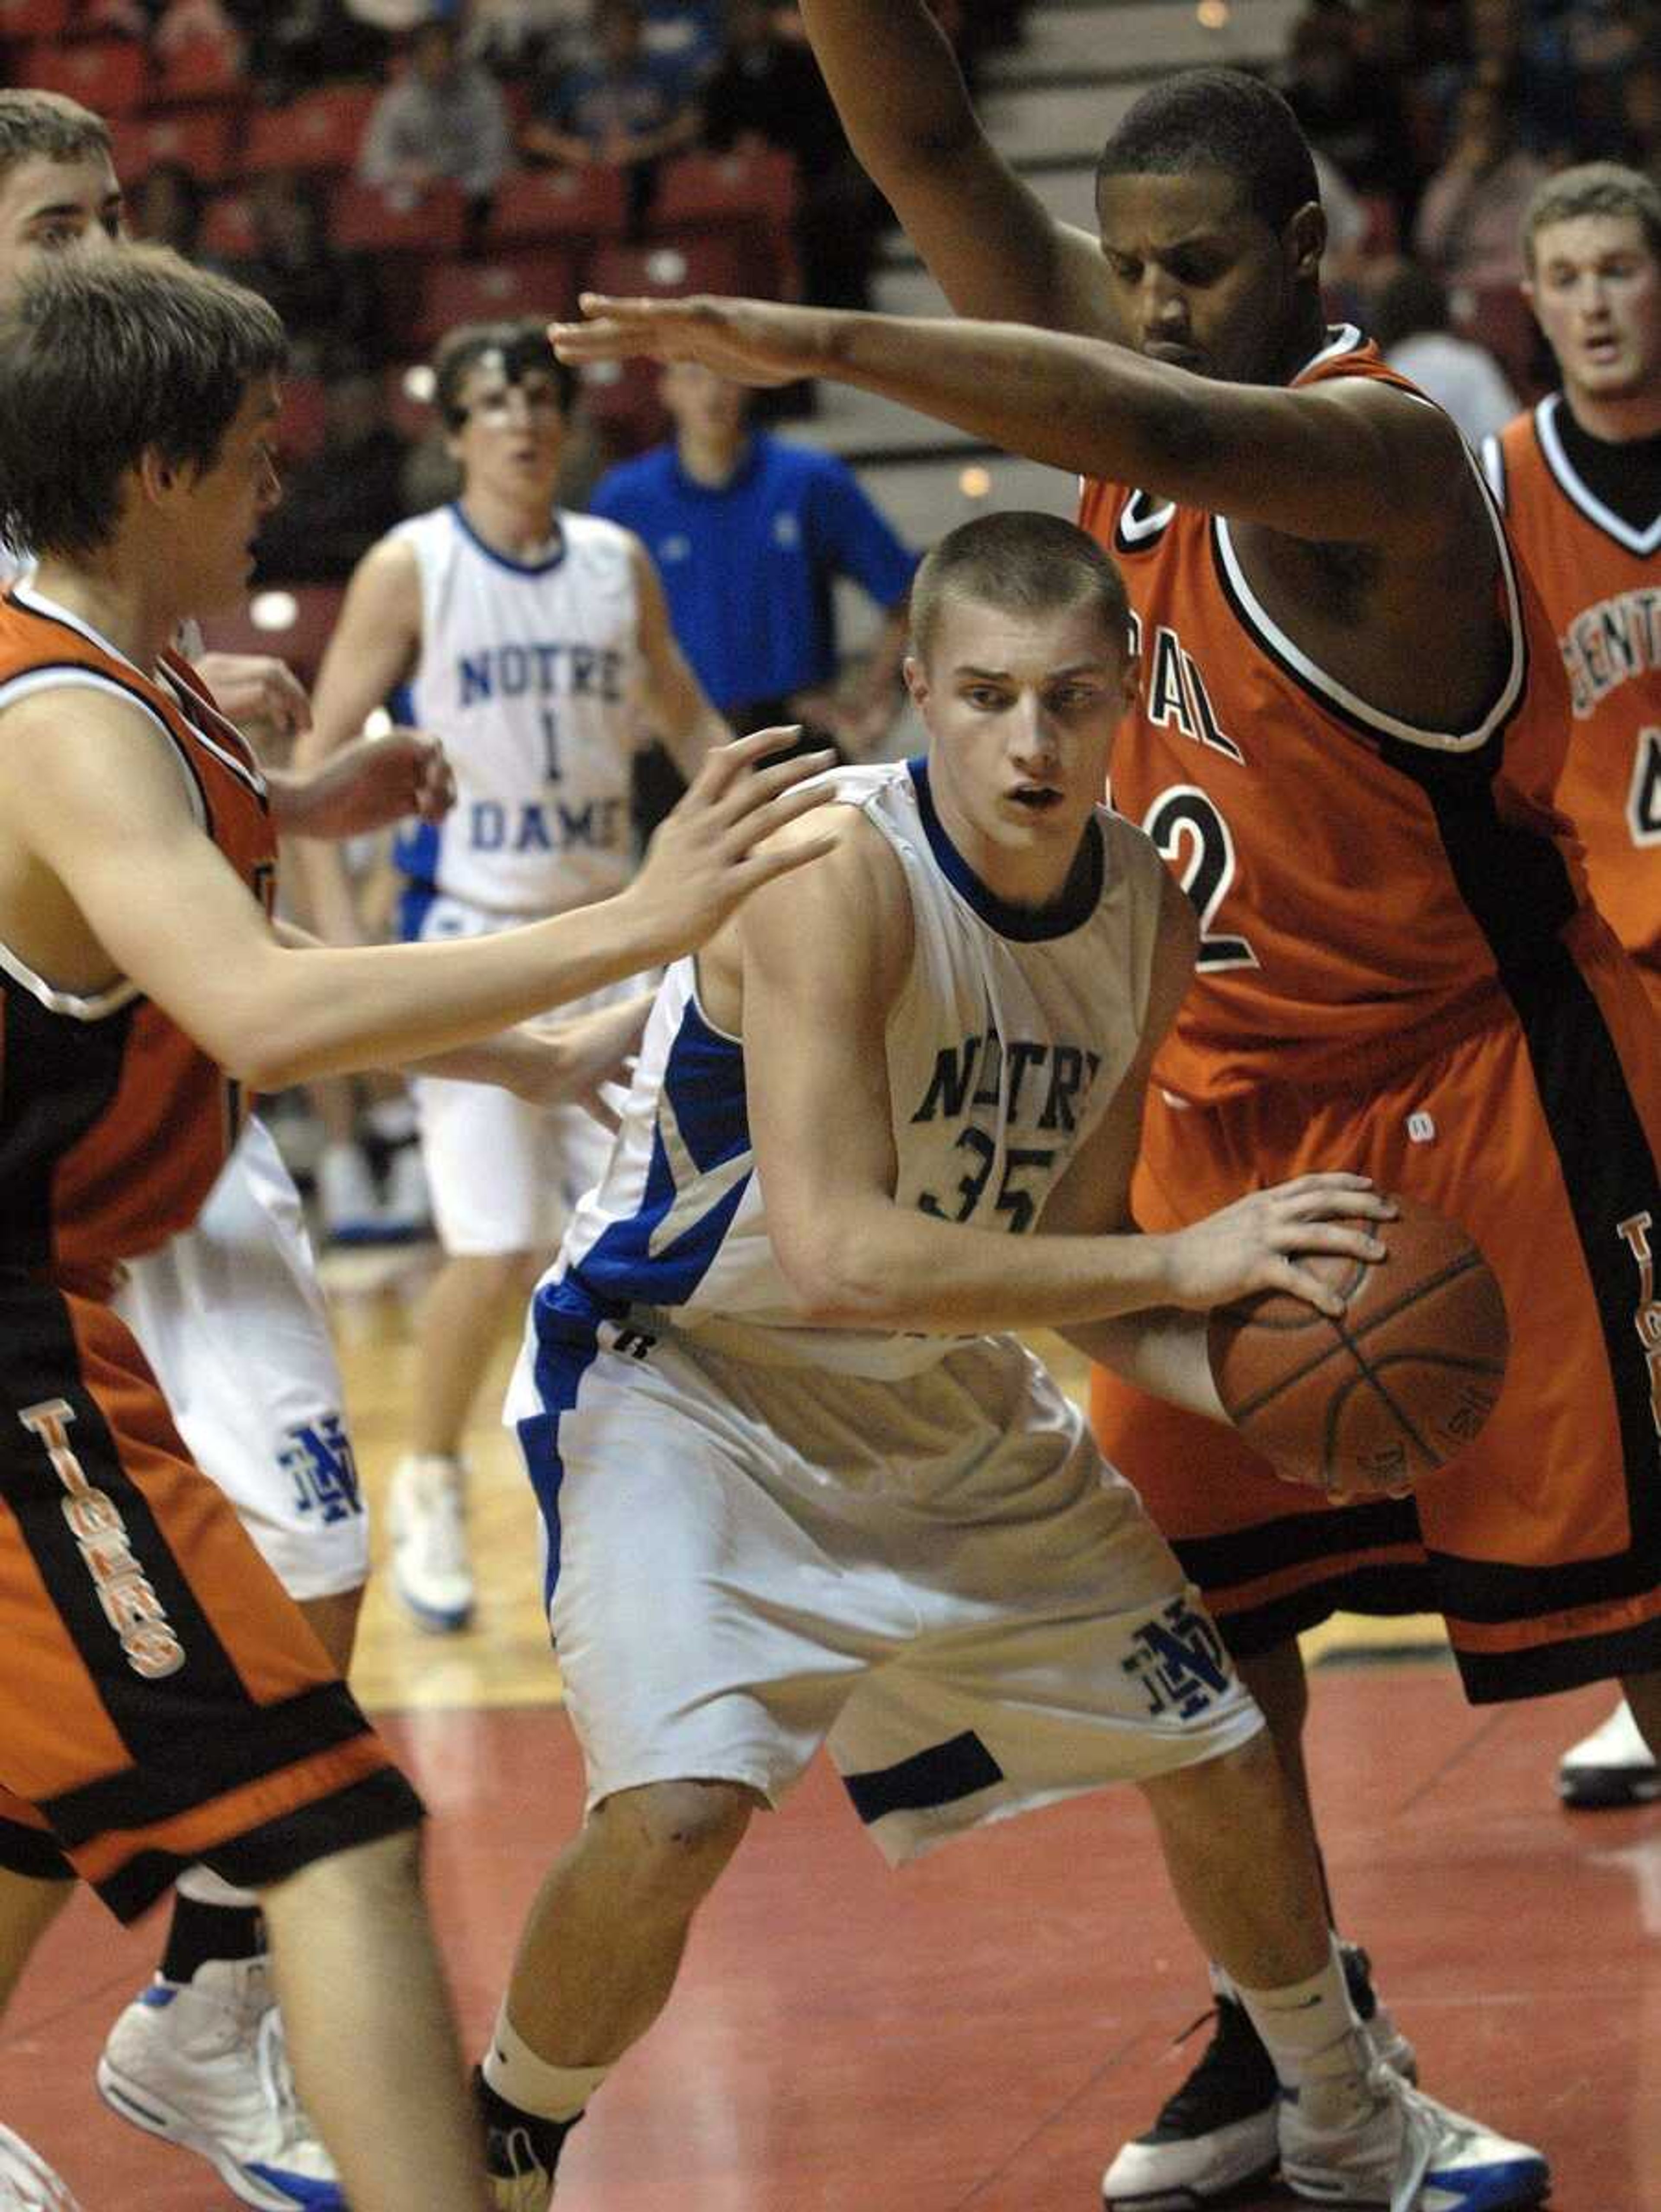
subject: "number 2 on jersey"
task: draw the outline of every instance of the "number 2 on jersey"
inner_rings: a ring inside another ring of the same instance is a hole
[[[1207,793],[1195,786],[1176,786],[1161,793],[1147,811],[1142,828],[1174,872],[1197,915],[1202,934],[1196,967],[1202,972],[1259,965],[1256,953],[1246,938],[1213,928],[1233,880],[1236,866],[1233,842],[1227,823]]]

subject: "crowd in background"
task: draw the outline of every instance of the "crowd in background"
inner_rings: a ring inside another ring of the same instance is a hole
[[[484,258],[492,252],[491,210],[511,179],[538,169],[621,179],[624,236],[648,243],[657,235],[659,182],[682,155],[770,147],[794,164],[788,245],[772,265],[744,264],[746,289],[786,289],[821,305],[865,305],[887,211],[854,161],[791,5],[753,0],[86,0],[76,30],[148,41],[155,62],[218,45],[255,104],[277,108],[329,81],[368,86],[356,176],[397,210],[448,189],[466,204],[456,252]],[[1317,152],[1334,240],[1329,267],[1334,312],[1360,319],[1449,404],[1474,437],[1551,380],[1551,368],[1519,299],[1518,214],[1541,175],[1571,161],[1608,156],[1647,170],[1661,166],[1661,33],[1651,0],[1308,0],[1275,74]],[[265,173],[244,187],[244,233],[231,252],[215,243],[205,192],[185,164],[161,160],[133,191],[135,227],[228,268],[274,301],[294,334],[297,372],[316,385],[308,429],[264,548],[264,573],[293,581],[338,577],[397,516],[444,494],[443,449],[399,403],[398,372],[420,354],[392,257],[339,244],[332,229],[330,180],[313,173]],[[1022,0],[934,0],[971,77],[989,52],[1020,40]],[[661,428],[648,404],[632,416],[615,412],[574,448],[571,490],[579,498],[600,468]]]

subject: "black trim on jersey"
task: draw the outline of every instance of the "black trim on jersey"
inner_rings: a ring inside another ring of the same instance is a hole
[[[139,996],[91,1023],[52,1011],[22,982],[0,969],[0,1008],[3,1008],[0,1064],[0,1264],[40,1267],[53,1259],[53,1182],[61,1160],[96,1125],[119,1090],[133,1024],[146,1002]]]
[[[1475,1705],[1559,1692],[1632,1674],[1661,1670],[1661,1620],[1654,1620],[1633,1628],[1506,1653],[1456,1653],[1465,1695]]]
[[[1132,509],[1149,501],[1150,495],[1137,489],[1130,491],[1121,507],[1114,528],[1114,550],[1120,556],[1131,557],[1150,551],[1159,544],[1177,514],[1177,506],[1174,500],[1154,505],[1133,516]]]
[[[1005,1772],[979,1735],[970,1729],[882,1769],[843,1777],[844,1786],[862,1823],[869,1826],[894,1811],[928,1811],[957,1802],[1002,1781]]]
[[[81,1379],[80,1355],[64,1296],[54,1287],[9,1269],[0,1272],[0,1331],[6,1403],[0,1410],[0,1489],[48,1593],[133,1766],[67,1793],[40,1807],[67,1846],[110,1828],[144,1825],[190,1809],[211,1796],[350,1737],[366,1724],[342,1685],[327,1685],[265,1709],[254,1701],[157,1524],[145,1494],[124,1467],[102,1409]],[[106,1492],[122,1516],[130,1547],[184,1650],[184,1665],[160,1681],[145,1680],[129,1664],[63,1509],[66,1492],[40,1437],[24,1428],[16,1416],[25,1407],[64,1399],[74,1411],[66,1438],[90,1486]]]
[[[980,879],[952,842],[934,805],[926,759],[919,756],[906,763],[916,797],[920,818],[934,858],[949,884],[987,926],[1005,939],[1019,942],[1050,941],[1069,934],[1089,922],[1103,895],[1106,865],[1104,843],[1100,823],[1092,814],[1086,828],[1083,867],[1075,861],[1066,886],[1056,899],[1039,908],[1006,903]]]
[[[263,815],[271,814],[270,792],[246,738],[224,714],[186,680],[185,671],[188,664],[176,665],[170,656],[161,664],[169,681],[164,688],[173,696],[183,717],[214,757],[234,773],[257,801]],[[208,716],[219,728],[210,729],[199,717]]]
[[[423,1817],[423,1803],[409,1782],[397,1768],[385,1768],[198,1854],[196,1859],[238,1887],[259,1889],[326,1856],[416,1827]],[[172,1886],[186,1861],[171,1853],[149,1849],[132,1856],[96,1886],[100,1899],[125,1923],[136,1919]]]
[[[0,1868],[36,1880],[76,1880],[76,1873],[51,1835],[16,1821],[0,1820]]]
[[[1646,1208],[1661,1223],[1661,1184],[1646,1133],[1601,1007],[1560,933],[1577,903],[1567,865],[1554,844],[1501,825],[1487,779],[1472,789],[1460,775],[1428,775],[1413,747],[1384,745],[1384,758],[1420,784],[1433,810],[1457,888],[1492,949],[1504,988],[1520,1024],[1597,1306],[1621,1428],[1633,1547],[1621,1558],[1533,1570],[1437,1558],[1445,1610],[1467,1618],[1497,1620],[1525,1617],[1650,1590],[1661,1575],[1661,1442],[1656,1435],[1646,1352],[1635,1325],[1640,1280],[1632,1255],[1615,1231],[1618,1222]]]
[[[1221,1535],[1186,1538],[1174,1545],[1184,1568],[1203,1590],[1218,1592],[1311,1561],[1406,1545],[1422,1547],[1423,1540],[1412,1498],[1382,1498],[1341,1507],[1317,1506],[1305,1512],[1282,1516]]]
[[[1661,451],[1661,436],[1653,435],[1630,442],[1599,440],[1580,425],[1561,392],[1551,392],[1538,403],[1530,417],[1530,429],[1549,480],[1578,515],[1630,560],[1645,562],[1661,556],[1661,513],[1652,511],[1642,522],[1631,520],[1600,492],[1585,471],[1588,461],[1618,473],[1629,495],[1656,481],[1655,455]]]
[[[1280,650],[1275,640],[1265,633],[1234,588],[1219,538],[1219,516],[1212,515],[1208,533],[1215,582],[1248,640],[1317,708],[1354,732],[1381,747],[1401,747],[1409,741],[1393,737],[1376,722],[1350,710],[1340,700],[1317,687]],[[1504,720],[1490,731],[1480,747],[1460,751],[1436,744],[1436,733],[1428,731],[1417,748],[1439,764],[1451,764],[1486,757],[1489,747],[1500,738],[1528,696],[1529,643],[1519,606],[1518,638],[1512,643],[1512,652],[1520,650],[1522,664],[1516,699]],[[1473,719],[1478,726],[1486,717],[1486,711]],[[1510,680],[1509,672],[1499,688],[1502,690]],[[1391,715],[1389,719],[1402,722],[1407,718]],[[1374,710],[1383,717],[1388,710]]]
[[[1340,1610],[1386,1619],[1437,1611],[1437,1593],[1431,1571],[1425,1562],[1367,1562],[1303,1587],[1272,1601],[1234,1613],[1215,1613],[1212,1616],[1232,1658],[1238,1662],[1260,1656],[1326,1621]],[[1173,1547],[1183,1569],[1198,1582],[1188,1556],[1193,1547],[1179,1541]]]

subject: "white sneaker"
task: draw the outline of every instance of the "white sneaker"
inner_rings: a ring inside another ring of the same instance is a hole
[[[474,1610],[475,1589],[466,1539],[464,1507],[465,1469],[460,1460],[438,1455],[408,1455],[393,1469],[388,1499],[394,1588],[420,1626],[436,1633],[455,1632],[466,1627]]]
[[[1558,1771],[1558,1792],[1564,1804],[1579,1809],[1599,1809],[1629,1806],[1661,1797],[1661,1767],[1641,1734],[1624,1698],[1601,1725],[1563,1754]]]
[[[0,2212],[80,2212],[80,2208],[64,2183],[49,2168],[35,2151],[9,2129],[0,2124]]]
[[[1331,2125],[1312,2124],[1293,2094],[1283,2093],[1280,2129],[1282,2179],[1298,2196],[1328,2205],[1380,2208],[1380,2212],[1522,2212],[1543,2202],[1551,2184],[1548,2162],[1536,2150],[1495,2135],[1482,2124],[1446,2108],[1375,2063],[1351,2113]]]
[[[114,2112],[142,2129],[202,2155],[240,2202],[265,2212],[344,2212],[345,2202],[332,2161],[298,2104],[265,1960],[204,1962],[187,1985],[157,1979],[118,2017],[95,2070],[97,2087]]]

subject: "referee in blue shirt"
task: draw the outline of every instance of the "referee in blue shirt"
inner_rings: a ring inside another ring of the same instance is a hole
[[[709,697],[737,731],[798,721],[807,726],[804,743],[836,742],[847,756],[861,757],[882,738],[893,717],[907,635],[906,601],[916,562],[839,459],[749,428],[747,389],[694,363],[675,363],[663,372],[662,392],[676,431],[672,441],[610,471],[595,488],[590,508],[636,532],[652,556],[664,585],[676,637]],[[840,574],[853,577],[886,613],[882,629],[851,697],[839,700],[832,585]],[[643,756],[636,793],[646,835],[684,787],[659,748]]]

